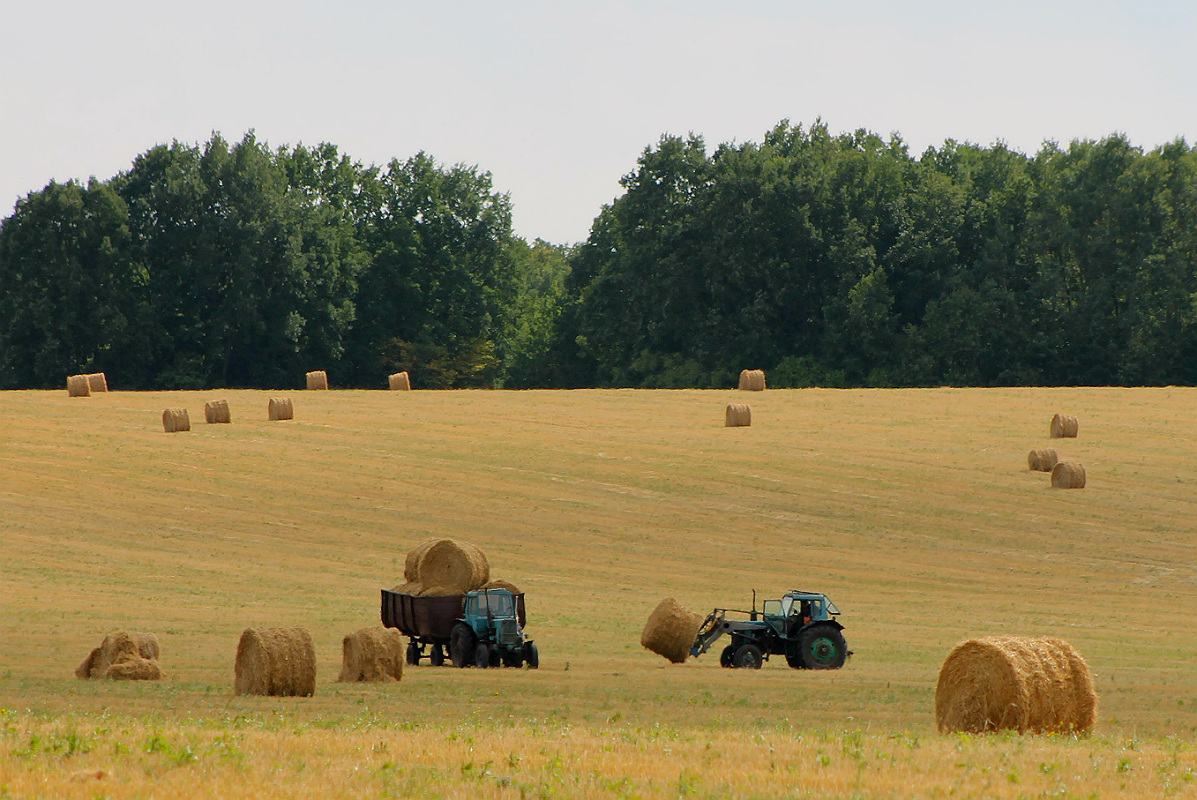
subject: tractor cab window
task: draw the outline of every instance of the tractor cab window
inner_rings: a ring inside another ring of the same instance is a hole
[[[786,596],[781,599],[781,615],[788,617],[793,613],[794,605],[794,601],[792,597]]]
[[[487,592],[478,599],[484,601],[491,614],[498,616],[514,616],[515,613],[513,596],[506,592],[499,592],[497,593]]]
[[[775,600],[764,600],[762,606],[762,613],[766,616],[782,616],[781,605],[781,601]]]

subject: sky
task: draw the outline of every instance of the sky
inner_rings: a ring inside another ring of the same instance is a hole
[[[584,240],[598,211],[621,193],[620,179],[663,134],[701,134],[711,149],[723,142],[758,141],[781,120],[807,125],[820,118],[835,132],[861,129],[902,136],[915,154],[946,139],[989,145],[999,141],[1031,155],[1046,141],[1096,140],[1117,131],[1145,150],[1181,137],[1197,145],[1197,3],[1192,0],[948,2],[929,0],[832,2],[776,1],[507,2],[375,0],[177,3],[44,1],[6,4],[0,24],[0,217],[9,216],[17,199],[54,181],[109,179],[157,143],[205,143],[215,131],[234,141],[250,130],[272,147],[330,142],[357,162],[381,165],[425,151],[443,164],[471,164],[491,173],[496,190],[510,193],[516,234],[563,244]]]

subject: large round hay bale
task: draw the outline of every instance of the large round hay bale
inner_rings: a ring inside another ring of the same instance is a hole
[[[1052,449],[1032,449],[1028,455],[1028,468],[1033,471],[1051,472],[1058,462],[1058,456],[1056,450]]]
[[[516,595],[521,593],[521,590],[511,582],[500,579],[495,579],[488,582],[480,588],[488,590],[493,589],[500,589],[509,591],[511,594]]]
[[[940,671],[935,700],[937,726],[941,732],[981,732],[1009,729],[1025,732],[1087,732],[1097,723],[1097,697],[1092,676],[1086,662],[1069,643],[1061,639],[1012,636],[993,636],[968,640],[957,645],[945,660]]]
[[[417,581],[405,581],[404,583],[394,586],[391,591],[398,593],[407,594],[415,596],[419,596],[423,590],[423,585]]]
[[[155,634],[138,632],[117,632],[106,636],[99,647],[94,649],[74,673],[81,679],[96,679],[109,677],[108,673],[113,666],[131,660],[140,660],[157,661],[160,654],[160,644]]]
[[[282,628],[247,628],[241,636],[236,654],[234,690],[237,695],[310,696],[314,694],[316,683],[316,657],[312,639],[308,631],[301,627]]]
[[[268,418],[272,421],[293,420],[293,405],[290,397],[276,397],[270,399],[268,403]]]
[[[745,404],[728,404],[725,413],[725,427],[742,427],[751,425],[751,410],[749,406]]]
[[[650,615],[642,632],[641,639],[642,646],[666,658],[674,663],[683,663],[687,658],[705,616],[685,608],[671,596],[661,601]]]
[[[388,682],[401,680],[405,655],[405,647],[402,636],[398,630],[390,628],[376,627],[361,629],[343,637],[343,666],[338,680],[342,682]]]
[[[1086,470],[1082,464],[1074,462],[1058,462],[1051,471],[1051,483],[1053,488],[1064,489],[1075,489],[1084,488],[1086,484]]]
[[[408,582],[419,582],[420,578],[419,570],[420,562],[428,549],[441,540],[437,539],[429,539],[422,542],[408,552],[405,558],[404,573],[404,579]]]
[[[67,381],[68,397],[85,397],[90,396],[91,392],[88,375],[76,375],[68,376]]]
[[[451,539],[439,539],[430,544],[419,559],[417,569],[418,579],[425,587],[423,594],[427,596],[445,596],[455,594],[463,594],[483,586],[490,578],[489,563],[484,553],[473,544]]]
[[[108,391],[105,373],[101,372],[99,373],[92,373],[87,375],[90,393],[103,393]]]
[[[326,371],[312,371],[306,373],[306,385],[308,390],[327,390],[329,387],[327,375]]]
[[[739,389],[749,391],[764,391],[766,388],[765,374],[763,370],[751,370],[745,369],[741,371],[739,381]]]
[[[1069,415],[1055,414],[1050,424],[1050,438],[1075,438],[1078,436],[1079,424],[1077,418]]]
[[[210,424],[231,423],[231,415],[229,405],[227,400],[214,400],[205,403],[205,416],[206,422]]]
[[[409,391],[411,387],[409,375],[406,371],[388,375],[388,382],[390,390],[399,391]]]
[[[169,433],[190,431],[191,428],[187,408],[168,408],[163,411],[162,418],[163,425],[165,432]]]

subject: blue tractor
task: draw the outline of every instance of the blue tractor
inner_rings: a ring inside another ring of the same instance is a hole
[[[517,608],[516,596],[506,589],[470,591],[465,597],[461,616],[454,622],[449,639],[449,654],[452,664],[457,667],[474,666],[481,668],[496,666],[520,667],[525,664],[535,670],[539,665],[538,651],[534,642],[523,631]]]
[[[753,592],[753,607],[751,611],[723,608],[715,608],[702,624],[691,649],[691,656],[698,656],[707,652],[722,635],[728,634],[732,641],[721,651],[720,662],[724,668],[760,668],[770,655],[783,655],[790,667],[797,669],[839,669],[852,653],[847,647],[842,631],[844,627],[835,619],[841,612],[826,595],[821,593],[792,590],[779,599],[763,601],[760,613],[756,609],[756,596]],[[747,619],[729,618],[729,613],[746,615]]]

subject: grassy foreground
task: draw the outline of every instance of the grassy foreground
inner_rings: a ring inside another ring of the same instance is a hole
[[[1197,389],[1127,389],[463,392],[294,392],[295,422],[266,421],[267,392],[114,393],[72,400],[63,392],[0,392],[0,627],[0,797],[458,796],[973,797],[1197,796]],[[336,685],[342,635],[378,621],[378,589],[399,583],[406,550],[430,535],[472,540],[489,554],[493,573],[525,588],[541,671],[411,668],[399,685]],[[956,641],[1001,632],[1064,637],[1084,654],[1096,676],[1102,720],[1091,738],[941,736],[934,731],[933,702],[938,666]],[[825,591],[840,605],[853,658],[837,673],[796,672],[777,660],[756,673],[720,669],[713,654],[676,667],[639,647],[639,631],[655,603],[668,594],[698,611],[777,595],[790,587]],[[305,699],[237,698],[230,693],[236,640],[247,625],[307,625],[319,651],[317,696]],[[165,682],[136,685],[77,681],[72,670],[108,631],[153,630],[162,640]],[[1088,469],[1086,490],[1052,491],[1046,475],[1025,470],[1028,449],[1052,446]],[[1050,441],[1047,425],[1056,410],[1079,416],[1078,439]],[[190,408],[192,432],[164,435],[160,413],[168,405]],[[752,404],[752,428],[723,429],[723,407],[732,401]],[[233,425],[204,425],[203,401],[229,399]]]

